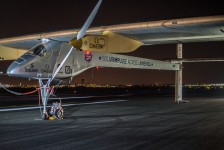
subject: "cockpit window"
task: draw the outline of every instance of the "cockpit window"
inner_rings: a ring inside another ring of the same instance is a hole
[[[24,63],[22,62],[27,61],[23,58],[22,57],[18,58],[15,62],[19,64]]]
[[[40,45],[38,46],[34,48],[33,47],[33,51],[32,49],[33,54],[37,55],[41,57],[45,56],[46,52],[46,48],[42,45]]]

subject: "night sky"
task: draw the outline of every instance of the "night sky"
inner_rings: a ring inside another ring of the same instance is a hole
[[[55,1],[49,0],[27,1],[21,0],[17,1],[7,0],[1,0],[0,5],[0,38],[45,32],[55,31],[76,28],[80,28],[83,24],[97,2],[97,0],[71,0]],[[185,0],[173,1],[169,0],[165,1],[157,0],[103,0],[102,5],[91,27],[96,26],[138,22],[154,20],[169,19],[192,17],[215,15],[224,15],[223,4],[221,0],[207,1],[193,1]],[[120,69],[102,68],[98,70],[94,69],[89,70],[84,73],[79,75],[72,80],[78,82],[83,78],[90,83],[103,84],[168,84],[174,84],[174,71],[168,71],[145,70],[129,69]],[[185,63],[183,73],[183,82],[186,84],[203,83],[224,83],[224,62],[214,62],[210,63]],[[183,45],[184,54],[183,58],[220,58],[224,58],[224,42],[210,42],[206,43],[189,43]],[[129,54],[130,55],[148,58],[158,59],[175,58],[175,45],[157,45],[153,46],[145,46]],[[20,80],[3,76],[1,76],[0,82],[4,83],[8,82],[21,83],[33,83],[27,80]],[[5,70],[10,62],[0,62],[0,70]]]

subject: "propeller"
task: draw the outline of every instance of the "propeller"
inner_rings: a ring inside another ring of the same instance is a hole
[[[80,49],[82,46],[82,39],[85,35],[87,30],[91,24],[97,13],[102,2],[102,0],[99,0],[97,4],[86,21],[79,32],[78,31],[77,37],[72,39],[69,43],[74,47],[77,49]]]
[[[97,13],[102,2],[102,0],[99,0],[97,4],[93,10],[83,26],[80,31],[79,31],[77,36],[77,40],[79,40],[84,37],[87,30],[91,24]]]
[[[71,40],[70,43],[72,46],[71,48],[65,57],[56,70],[52,76],[48,81],[46,85],[48,85],[49,86],[51,82],[56,76],[60,70],[60,69],[63,65],[74,48],[78,48],[81,47],[82,43],[82,39],[85,35],[87,30],[91,24],[97,13],[102,2],[102,0],[99,0],[97,4],[86,21],[79,32],[78,31],[77,37]]]

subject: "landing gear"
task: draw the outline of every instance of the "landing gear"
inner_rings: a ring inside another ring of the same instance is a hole
[[[40,78],[39,80],[40,90],[39,96],[39,100],[41,97],[43,108],[42,115],[42,119],[45,120],[49,120],[50,117],[53,117],[60,120],[63,119],[63,109],[61,103],[62,102],[58,103],[58,102],[53,103],[49,110],[47,112],[47,104],[50,96],[53,95],[53,88],[50,87],[49,83],[45,84],[43,82]]]
[[[48,114],[46,113],[42,115],[42,120],[48,120],[49,118]]]

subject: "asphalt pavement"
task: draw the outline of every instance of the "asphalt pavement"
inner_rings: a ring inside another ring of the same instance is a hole
[[[72,106],[64,107],[65,117],[63,120],[41,120],[39,109],[0,112],[0,150],[6,150],[42,149],[57,150],[65,149],[70,150],[141,150],[139,149],[152,150],[209,150],[224,149],[224,98],[207,98],[193,97],[189,98],[190,102],[178,104],[174,102],[172,97],[158,97],[143,96],[141,97],[121,97],[117,98],[100,100],[101,102],[105,101],[105,103],[96,103],[97,99],[87,101],[74,101]],[[108,101],[116,101],[114,102],[106,102]]]

